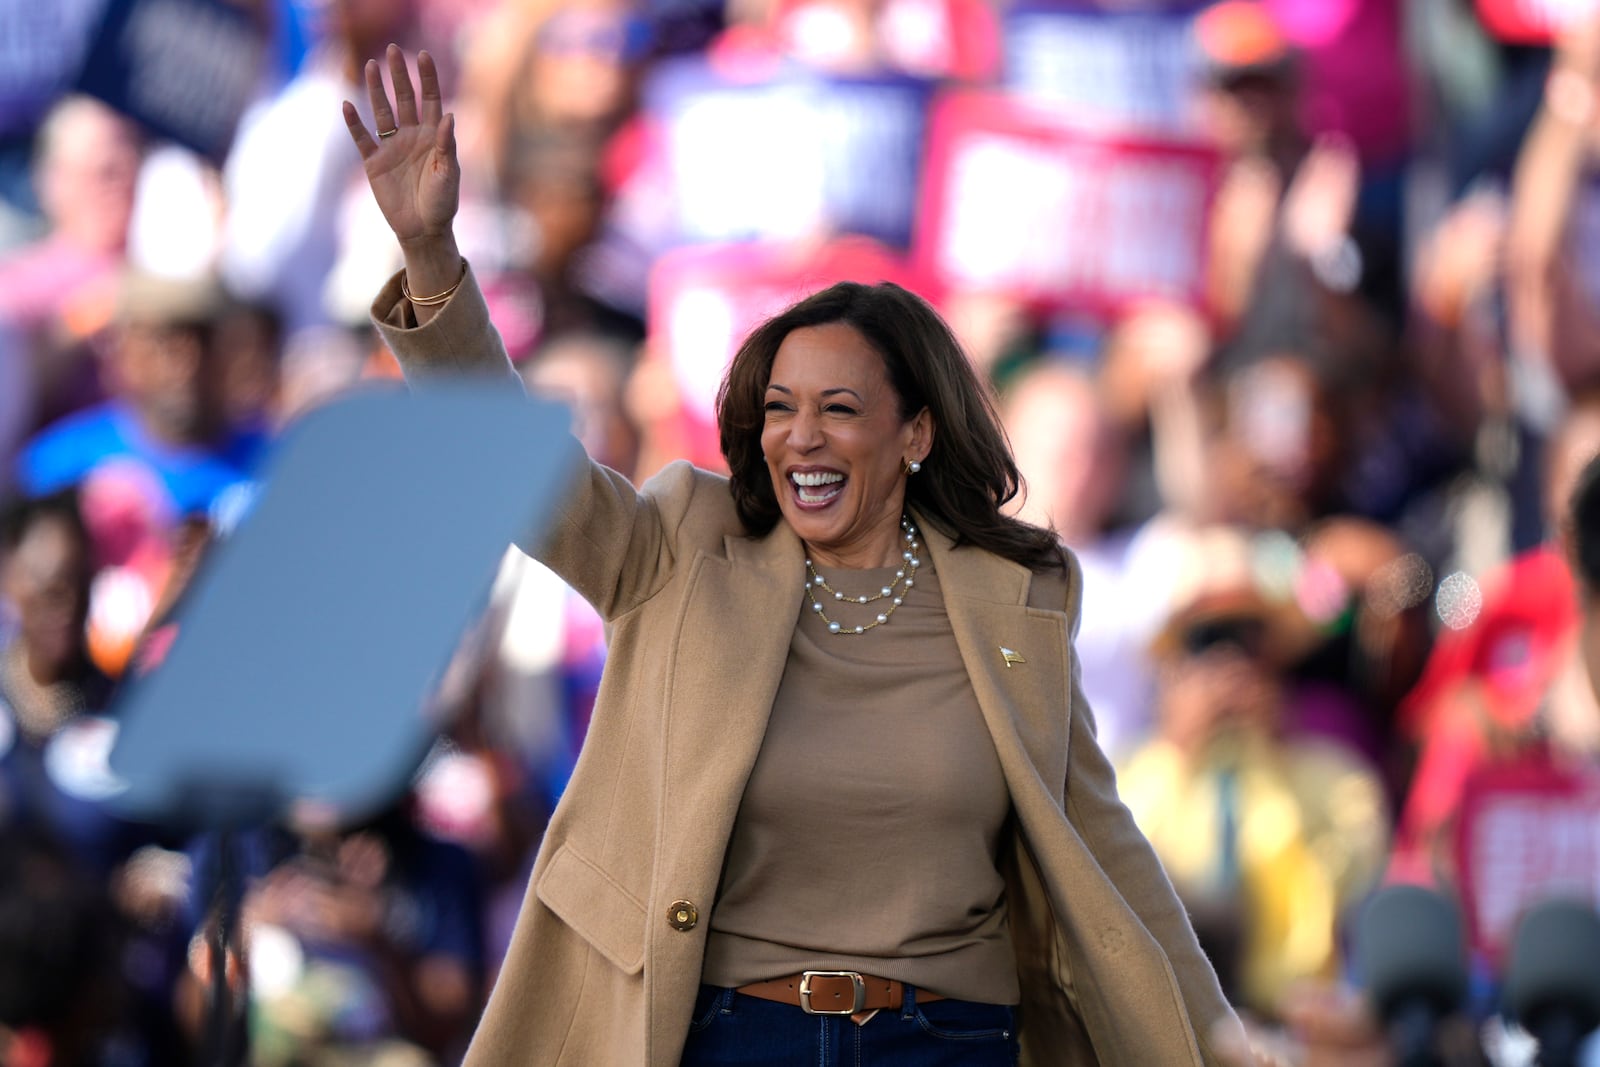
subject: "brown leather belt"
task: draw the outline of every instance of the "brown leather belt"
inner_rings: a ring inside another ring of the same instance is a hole
[[[898,1010],[903,1006],[905,986],[901,981],[847,971],[806,971],[798,974],[737,987],[736,992],[771,1001],[797,1006],[809,1014],[850,1016],[859,1026],[882,1009]],[[941,995],[917,988],[916,1001],[931,1002],[946,999]]]

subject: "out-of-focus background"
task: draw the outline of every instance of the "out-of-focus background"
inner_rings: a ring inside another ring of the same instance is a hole
[[[1472,1012],[1499,1062],[1517,1062],[1516,1041],[1492,1020],[1506,942],[1521,910],[1552,889],[1600,896],[1600,713],[1577,651],[1578,607],[1558,520],[1576,470],[1600,448],[1600,3],[1434,0],[0,0],[0,1024],[0,1064],[180,1065],[200,1060],[212,977],[216,843],[118,819],[105,766],[118,683],[159,661],[184,581],[246,509],[254,473],[286,424],[346,390],[392,386],[398,370],[367,322],[368,304],[399,263],[339,114],[343,98],[368,111],[359,70],[391,40],[438,57],[466,171],[458,234],[528,386],[569,402],[591,455],[641,481],[678,456],[720,468],[711,409],[722,367],[745,330],[792,299],[839,278],[900,281],[944,312],[993,390],[1028,485],[1017,512],[1058,529],[1088,574],[1079,647],[1084,683],[1128,805],[1157,847],[1235,1001],[1269,1023],[1303,979],[1352,979],[1352,917],[1377,886],[1398,880],[1441,886],[1460,899],[1473,959]],[[225,980],[248,993],[251,1060],[268,1065],[448,1064],[458,1060],[501,957],[540,834],[580,746],[606,647],[600,619],[545,569],[508,557],[484,629],[449,690],[450,722],[404,799],[355,826],[310,814],[242,841],[242,924]]]

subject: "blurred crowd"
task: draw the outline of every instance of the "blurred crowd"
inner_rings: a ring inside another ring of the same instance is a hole
[[[507,556],[476,651],[445,695],[449,723],[401,799],[356,821],[312,810],[228,844],[118,817],[108,765],[118,684],[157,664],[196,563],[239,522],[272,442],[304,412],[357,388],[392,388],[398,371],[366,320],[369,302],[399,264],[340,116],[341,99],[368,110],[360,69],[391,40],[438,57],[465,167],[460,238],[528,388],[566,401],[589,454],[641,482],[676,457],[720,467],[708,411],[718,377],[741,332],[801,293],[842,277],[907,283],[944,311],[993,389],[1027,486],[1016,511],[1061,533],[1087,574],[1078,651],[1084,688],[1127,804],[1156,846],[1236,1004],[1271,1022],[1300,982],[1351,980],[1350,923],[1374,887],[1397,880],[1446,887],[1463,902],[1477,971],[1475,1010],[1487,1020],[1508,932],[1520,910],[1553,887],[1600,899],[1600,711],[1579,654],[1580,611],[1559,521],[1575,477],[1600,444],[1600,14],[1508,29],[1505,3],[1442,0],[186,0],[244,20],[250,92],[222,152],[153,126],[134,95],[87,91],[111,15],[156,2],[0,3],[0,558],[0,1065],[182,1065],[248,1035],[251,1062],[281,1066],[455,1063],[495,975],[542,828],[578,755],[607,641],[593,610],[531,559]],[[239,895],[218,894],[223,863],[239,869]],[[217,924],[237,913],[225,952]]]

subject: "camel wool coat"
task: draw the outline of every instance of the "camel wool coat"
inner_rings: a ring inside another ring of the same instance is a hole
[[[467,1067],[676,1067],[687,1032],[727,843],[783,671],[803,594],[803,545],[784,522],[760,539],[744,534],[724,478],[679,462],[636,490],[625,477],[586,460],[574,442],[574,483],[552,531],[527,548],[592,602],[608,623],[609,657],[582,754],[543,839],[506,960],[466,1058]],[[1004,773],[1015,813],[1000,857],[1022,996],[1017,1015],[1024,1065],[1223,1066],[1212,1047],[1220,1029],[1239,1026],[1159,861],[1116,796],[1113,771],[1099,748],[1072,649],[1082,591],[1079,569],[1040,574],[979,549],[958,547],[919,515],[926,546],[942,582],[948,616]],[[432,321],[415,329],[395,278],[373,304],[374,320],[414,386],[436,376],[514,376],[471,276]]]

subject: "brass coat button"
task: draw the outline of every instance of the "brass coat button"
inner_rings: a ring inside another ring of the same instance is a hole
[[[691,931],[696,927],[698,920],[698,910],[692,902],[685,900],[679,900],[671,903],[668,908],[667,915],[669,924],[676,930],[683,932]]]

